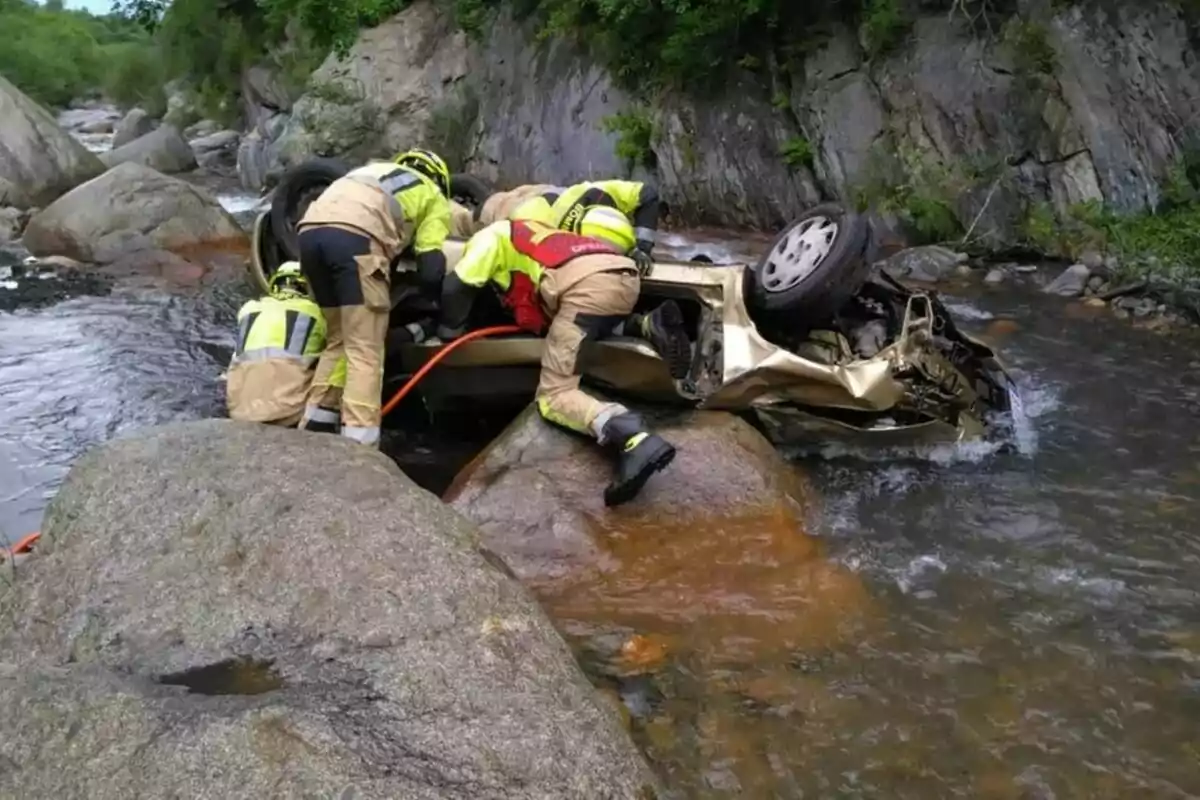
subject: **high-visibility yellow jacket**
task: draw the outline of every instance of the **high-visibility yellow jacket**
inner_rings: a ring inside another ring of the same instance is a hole
[[[536,292],[546,270],[559,268],[575,259],[587,256],[606,256],[604,260],[596,265],[597,269],[633,269],[633,264],[612,244],[557,229],[533,220],[500,220],[486,227],[469,240],[461,258],[445,282],[441,314],[441,335],[457,335],[465,326],[476,292],[490,282],[500,290],[503,304],[513,311],[517,324],[534,333],[541,333],[547,322]]]
[[[326,323],[318,306],[308,297],[292,291],[282,291],[269,296],[247,302],[238,312],[238,340],[227,378],[227,406],[231,419],[268,423],[289,424],[297,422],[303,411],[315,364],[326,343]]]
[[[325,224],[350,225],[377,239],[390,261],[411,244],[418,258],[425,253],[440,253],[451,230],[451,212],[449,202],[432,180],[416,171],[389,161],[377,161],[358,167],[334,182],[309,206],[298,227]]]
[[[555,226],[565,230],[573,230],[589,207],[600,205],[614,208],[630,218],[634,226],[639,248],[648,253],[652,250],[656,237],[660,201],[656,190],[644,182],[620,180],[606,180],[576,184],[564,190],[553,203],[551,213]]]

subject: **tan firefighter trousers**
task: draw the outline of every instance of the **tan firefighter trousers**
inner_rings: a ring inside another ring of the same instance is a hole
[[[640,292],[640,279],[632,260],[621,256],[594,255],[577,258],[557,269],[545,271],[539,287],[541,299],[552,317],[543,351],[540,379],[536,397],[539,412],[548,421],[599,439],[605,423],[613,416],[626,410],[624,406],[613,403],[603,403],[580,389],[581,374],[580,351],[585,342],[603,339],[632,312]]]
[[[300,232],[301,264],[326,321],[327,331],[326,347],[318,362],[300,428],[341,422],[341,435],[369,445],[378,445],[380,434],[384,349],[390,309],[389,262],[378,240],[353,227],[334,225],[303,226]]]

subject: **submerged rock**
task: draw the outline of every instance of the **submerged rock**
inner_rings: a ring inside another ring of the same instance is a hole
[[[752,661],[757,653],[829,646],[858,623],[866,603],[865,589],[853,575],[823,559],[818,542],[805,533],[804,514],[812,492],[793,465],[786,462],[756,430],[742,420],[724,412],[696,412],[659,419],[658,430],[679,449],[673,464],[653,477],[636,500],[615,510],[604,507],[601,492],[611,476],[612,462],[594,442],[550,426],[532,408],[523,413],[456,480],[445,499],[479,525],[484,544],[498,555],[535,594],[563,629],[574,632],[635,630],[687,638],[682,648],[715,660]]]
[[[0,206],[13,206],[23,209],[48,203],[75,186],[103,172],[105,166],[77,140],[61,128],[52,115],[0,75]]]
[[[112,145],[114,149],[122,147],[152,132],[155,128],[157,123],[146,111],[140,108],[133,108],[120,120],[115,129]]]
[[[965,254],[935,245],[908,248],[901,251],[879,263],[878,266],[897,278],[926,282],[937,282],[952,276],[959,265],[965,264],[969,257]]]
[[[543,613],[518,584],[478,553],[474,526],[409,481],[384,455],[339,438],[221,420],[174,425],[98,448],[77,462],[47,514],[37,556],[24,564],[0,607],[14,627],[0,634],[0,651],[11,666],[0,668],[0,796],[77,797],[82,786],[93,800],[172,796],[465,798],[654,797],[657,784],[615,715],[596,695]],[[297,464],[336,464],[318,479]]]
[[[135,163],[168,174],[189,171],[197,166],[196,155],[177,127],[165,124],[129,143],[101,155],[101,159],[109,168],[126,163]]]
[[[139,164],[126,162],[66,194],[31,219],[24,234],[24,245],[35,255],[65,255],[83,262],[108,263],[137,250],[158,249],[187,253],[208,248],[226,250],[244,250],[249,246],[246,234],[231,215],[207,192],[185,181],[164,175]]]
[[[38,262],[31,259],[29,263],[0,266],[0,311],[10,311],[20,308],[40,308],[52,305],[74,297],[104,295],[111,291],[113,282],[108,276],[99,274],[92,270],[80,269],[80,265],[49,262]]]
[[[1083,295],[1091,274],[1088,267],[1082,264],[1076,264],[1069,267],[1042,289],[1045,293],[1068,297],[1078,297]]]

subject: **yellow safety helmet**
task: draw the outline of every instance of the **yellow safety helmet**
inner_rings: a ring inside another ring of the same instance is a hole
[[[616,246],[624,253],[631,252],[636,245],[636,237],[633,225],[624,214],[613,208],[605,206],[592,206],[586,210],[575,227],[575,232],[584,236],[601,240]]]
[[[446,162],[434,152],[424,149],[413,149],[397,155],[394,160],[397,165],[412,169],[432,180],[446,198],[450,198],[450,173]]]
[[[291,291],[303,294],[308,292],[308,282],[301,270],[299,262],[295,261],[287,261],[280,265],[270,277],[269,285],[272,294]]]

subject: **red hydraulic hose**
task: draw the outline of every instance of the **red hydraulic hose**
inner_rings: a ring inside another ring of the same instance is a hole
[[[521,327],[514,325],[499,325],[480,329],[470,332],[446,345],[430,358],[392,397],[382,409],[382,414],[386,415],[393,410],[414,387],[422,380],[437,363],[459,346],[474,340],[493,336],[522,332]]]
[[[10,557],[21,554],[30,552],[37,541],[40,537],[40,532],[34,532],[23,537],[14,544],[11,548],[7,548],[7,553]],[[6,553],[6,549],[0,546],[0,563],[4,562],[4,557]]]

